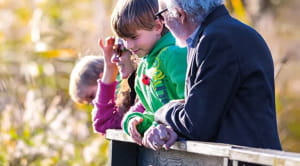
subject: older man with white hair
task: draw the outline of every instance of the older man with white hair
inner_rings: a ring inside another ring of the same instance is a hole
[[[186,88],[185,101],[173,101],[160,108],[155,114],[155,119],[160,125],[150,128],[145,134],[143,140],[144,145],[155,150],[159,149],[163,147],[167,149],[176,141],[177,135],[186,139],[193,140],[225,143],[252,147],[274,149],[281,149],[277,128],[276,120],[274,86],[274,70],[272,57],[268,47],[263,38],[252,28],[231,17],[223,4],[223,0],[159,0],[160,12],[156,13],[155,17],[163,22],[176,38],[179,45],[188,47],[188,66],[186,78]]]

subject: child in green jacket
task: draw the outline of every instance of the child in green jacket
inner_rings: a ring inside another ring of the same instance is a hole
[[[141,104],[147,109],[144,113],[134,112],[135,105],[131,109],[123,118],[122,126],[125,132],[131,136],[140,145],[143,134],[151,125],[155,124],[153,113],[165,104],[174,99],[184,99],[184,87],[187,64],[186,60],[187,50],[186,48],[181,48],[175,45],[175,39],[159,19],[155,19],[154,15],[158,10],[158,0],[123,0],[118,2],[112,16],[112,27],[117,36],[123,39],[125,47],[133,53],[137,55],[141,60],[138,66],[135,81],[135,90],[139,99],[136,105]]]

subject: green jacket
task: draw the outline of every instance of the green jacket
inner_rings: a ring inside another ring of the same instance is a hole
[[[135,82],[135,90],[141,102],[146,110],[144,114],[133,112],[135,113],[129,113],[124,117],[122,126],[126,133],[128,133],[128,123],[130,119],[136,116],[140,116],[144,119],[143,123],[138,126],[138,130],[142,135],[151,125],[154,120],[153,114],[162,106],[167,103],[171,100],[176,99],[183,99],[184,97],[185,78],[187,65],[187,48],[181,48],[175,45],[175,39],[170,32],[161,37],[161,38],[155,45],[152,50],[149,54],[142,58],[137,70]]]

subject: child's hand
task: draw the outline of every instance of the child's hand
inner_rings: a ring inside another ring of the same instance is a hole
[[[140,134],[137,129],[137,126],[143,122],[143,118],[139,117],[134,117],[136,118],[132,118],[129,122],[128,125],[128,129],[129,133],[132,138],[137,144],[142,145],[142,138]]]
[[[112,57],[115,53],[113,48],[114,46],[115,38],[113,37],[107,37],[105,40],[105,41],[102,39],[99,40],[99,45],[101,49],[105,60],[105,64],[109,67],[115,67],[117,69],[115,64],[111,62],[111,59]]]
[[[117,68],[116,64],[112,63],[111,61],[112,55],[113,57],[114,52],[113,48],[115,39],[112,37],[107,37],[104,42],[103,39],[100,39],[99,41],[99,45],[102,51],[104,58],[104,70],[101,81],[104,83],[108,84],[112,83],[116,80],[118,72],[118,68]]]

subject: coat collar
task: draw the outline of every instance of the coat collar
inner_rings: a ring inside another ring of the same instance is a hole
[[[210,23],[218,18],[223,16],[225,15],[229,15],[229,14],[225,6],[223,5],[221,5],[217,7],[212,10],[201,24],[201,26],[198,31],[196,35],[195,34],[195,39],[192,44],[191,46],[192,46],[191,48],[197,47],[196,46],[200,39],[200,37],[202,34],[206,26],[210,24]]]

